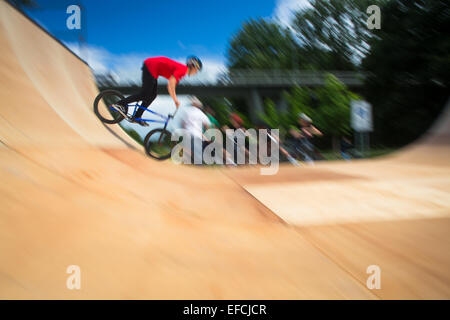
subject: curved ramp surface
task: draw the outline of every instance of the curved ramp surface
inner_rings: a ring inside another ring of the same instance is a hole
[[[93,115],[91,104],[97,93],[89,68],[64,47],[30,21],[4,2],[0,2],[0,42],[2,49],[0,68],[0,95],[2,103],[0,111],[0,174],[3,182],[0,189],[0,298],[192,298],[375,298],[363,286],[328,259],[219,170],[190,168],[152,161],[144,156],[137,145],[117,126],[105,127]],[[79,266],[81,271],[81,290],[69,290],[66,285],[68,277],[67,268],[72,265]],[[331,290],[322,272],[336,276]],[[304,282],[312,278],[316,279],[310,288],[305,288]]]
[[[403,298],[418,299],[450,299],[450,99],[441,116],[430,130],[418,142],[382,159],[322,163],[312,167],[306,166],[299,169],[283,165],[276,176],[259,176],[256,169],[237,170],[228,174],[250,193],[289,224],[323,253],[362,283],[368,279],[367,267],[373,265],[379,266],[382,274],[381,289],[372,291],[380,298],[393,299]]]
[[[325,218],[313,228],[300,219],[288,224],[267,208],[271,208],[285,220],[285,211],[270,202],[279,185],[263,184],[269,192],[262,196],[253,190],[247,180],[251,178],[252,170],[236,171],[184,167],[153,161],[145,157],[137,144],[117,126],[105,127],[93,115],[91,104],[97,93],[89,68],[64,47],[2,0],[0,4],[0,96],[1,100],[0,115],[0,217],[0,298],[15,299],[85,298],[90,299],[260,299],[363,299],[425,297],[449,298],[448,218],[443,214],[440,218],[407,220],[410,225],[391,220],[362,224],[357,220],[350,224],[336,224]],[[378,167],[378,163],[362,162],[361,165],[331,165],[318,171],[282,168],[278,178],[293,174],[297,184],[306,184],[301,175],[312,173],[311,185],[324,180],[328,171],[341,178],[342,190],[349,188],[347,181],[367,181],[366,168]],[[377,264],[388,272],[380,290],[368,290],[365,280],[367,264]],[[81,290],[71,290],[67,287],[69,266],[80,267]],[[312,190],[303,190],[295,198],[305,208],[316,211],[305,202]],[[429,184],[448,193],[448,180],[430,179]],[[417,180],[430,173],[418,166]],[[434,195],[435,202],[445,207],[449,203]],[[397,267],[404,267],[407,273],[391,272]],[[397,163],[395,159],[381,166]],[[416,261],[407,254],[414,253]]]

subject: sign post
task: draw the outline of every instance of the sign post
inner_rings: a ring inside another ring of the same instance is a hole
[[[373,131],[372,114],[372,109],[371,105],[367,102],[362,100],[353,100],[351,103],[351,127],[356,131],[355,138],[355,145],[361,154],[362,156],[366,156],[369,149],[369,133]]]

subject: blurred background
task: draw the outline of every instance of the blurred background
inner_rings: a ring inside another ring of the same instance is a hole
[[[140,85],[140,68],[144,59],[151,56],[166,56],[182,62],[192,53],[203,59],[204,71],[194,78],[181,81],[178,90],[183,105],[190,103],[185,94],[195,94],[214,112],[214,116],[221,125],[231,126],[230,114],[238,114],[246,128],[279,128],[282,141],[292,139],[292,130],[300,127],[299,114],[306,114],[323,134],[314,137],[317,159],[340,159],[344,157],[342,150],[352,150],[350,157],[370,157],[385,154],[415,140],[425,132],[440,113],[448,97],[450,72],[450,5],[448,1],[430,0],[342,0],[338,1],[316,0],[302,0],[196,1],[195,6],[185,1],[82,1],[14,0],[14,4],[19,7],[88,63],[94,72],[99,88],[116,88],[129,95]],[[362,136],[352,125],[351,104],[359,100],[367,101],[371,107],[371,127]],[[172,112],[175,106],[167,93],[165,79],[159,79],[159,96],[152,106],[159,112]],[[81,29],[71,30],[66,29],[67,7],[74,4],[81,8]],[[380,9],[381,18],[379,28],[371,29],[367,26],[370,15],[366,8],[376,4]],[[139,141],[149,130],[136,125],[121,123],[126,131]]]

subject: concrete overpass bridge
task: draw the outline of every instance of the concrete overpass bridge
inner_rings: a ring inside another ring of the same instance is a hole
[[[283,91],[288,90],[295,86],[305,87],[316,87],[324,85],[327,74],[333,74],[344,84],[354,90],[356,90],[364,84],[365,74],[358,72],[328,71],[324,72],[310,71],[260,70],[232,70],[234,71],[221,75],[216,81],[206,82],[182,80],[177,87],[177,94],[187,94],[205,97],[217,96],[234,97],[244,98],[247,102],[249,112],[250,118],[256,120],[259,113],[263,112],[263,97],[271,97],[277,103],[277,107],[281,110],[287,109],[287,105],[282,94]],[[107,78],[97,78],[100,89],[113,88],[118,90],[126,94],[131,94],[139,89],[140,83],[132,83],[124,85],[115,83]],[[158,86],[158,94],[167,94],[167,81],[159,81]]]

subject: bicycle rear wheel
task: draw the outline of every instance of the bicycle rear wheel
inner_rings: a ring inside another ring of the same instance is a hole
[[[117,102],[125,97],[118,91],[108,89],[110,90],[105,90],[99,93],[99,95],[95,98],[94,105],[94,112],[96,115],[102,122],[110,124],[114,124],[118,123],[124,119],[124,116],[114,107],[112,105],[117,103]],[[128,107],[123,107],[125,115],[128,111]]]
[[[171,135],[170,131],[162,128],[158,128],[151,131],[147,134],[144,140],[144,145],[147,155],[158,160],[164,160],[170,158],[172,149],[176,145],[177,141],[171,141]]]

